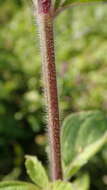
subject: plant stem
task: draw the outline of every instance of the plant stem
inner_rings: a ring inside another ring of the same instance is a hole
[[[56,75],[55,60],[54,49],[53,30],[53,19],[51,5],[51,1],[49,0],[45,0],[43,3],[43,0],[38,0],[37,7],[37,17],[39,28],[40,38],[41,52],[42,60],[43,80],[44,84],[45,98],[47,106],[48,118],[48,134],[49,138],[50,154],[50,164],[51,170],[52,180],[62,179],[62,175],[61,158],[60,138],[60,129],[59,112],[58,101],[57,88]]]

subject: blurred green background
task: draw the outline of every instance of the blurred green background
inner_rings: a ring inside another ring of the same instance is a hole
[[[0,0],[0,180],[13,179],[22,179],[27,180],[24,165],[24,155],[28,154],[37,155],[40,160],[46,165],[48,163],[45,149],[46,145],[45,129],[46,123],[45,115],[42,83],[41,76],[41,61],[39,47],[39,41],[37,25],[33,15],[33,9],[30,0]],[[76,7],[65,11],[58,16],[55,21],[56,62],[57,70],[61,117],[61,122],[70,112],[77,112],[83,110],[93,110],[100,109],[107,113],[107,4],[96,4],[96,5]],[[91,178],[91,190],[107,190],[107,149],[106,147],[91,160],[81,171],[88,171]]]

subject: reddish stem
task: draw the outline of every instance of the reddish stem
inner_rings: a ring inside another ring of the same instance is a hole
[[[47,106],[48,116],[48,131],[50,150],[50,162],[51,168],[52,180],[62,179],[62,175],[61,158],[60,138],[60,131],[59,112],[58,101],[57,88],[56,75],[55,60],[54,49],[53,30],[53,18],[51,12],[51,1],[49,0],[38,0],[37,7],[37,15],[39,28],[40,38],[41,48],[42,62],[43,74],[43,78],[45,93],[45,97]]]

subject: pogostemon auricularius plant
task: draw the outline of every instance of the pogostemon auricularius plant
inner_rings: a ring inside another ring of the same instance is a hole
[[[39,161],[35,157],[29,156],[26,157],[26,164],[27,172],[30,177],[35,184],[35,185],[29,183],[21,182],[0,182],[0,190],[4,190],[8,189],[15,190],[42,190],[40,189],[47,190],[71,190],[76,188],[80,189],[79,179],[75,180],[74,183],[64,182],[63,180],[67,180],[73,176],[94,154],[98,152],[107,141],[107,133],[106,126],[107,122],[106,116],[102,112],[98,111],[81,112],[81,113],[72,114],[66,118],[60,130],[60,126],[59,111],[58,102],[57,83],[56,76],[55,59],[54,40],[53,25],[54,19],[60,12],[66,8],[76,5],[93,2],[92,0],[67,0],[63,1],[57,0],[33,0],[34,8],[35,13],[36,11],[36,17],[38,25],[39,30],[41,51],[43,80],[44,90],[45,97],[48,117],[48,131],[50,152],[50,156],[51,180],[50,182],[45,170]],[[81,177],[86,183],[84,190],[89,190],[89,178],[87,174]]]

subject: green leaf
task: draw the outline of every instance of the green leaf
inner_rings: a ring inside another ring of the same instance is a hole
[[[58,181],[55,182],[51,184],[51,186],[50,190],[73,190],[72,185],[71,183],[58,180]]]
[[[83,165],[87,163],[89,159],[97,153],[107,141],[107,119],[103,113],[99,111],[90,111],[88,112],[84,112],[73,114],[66,118],[63,124],[61,136],[62,152],[62,157],[64,164],[64,172],[65,178],[68,178],[75,174]]]
[[[89,3],[102,2],[106,2],[106,0],[66,0],[64,1],[62,6],[71,5],[75,3],[77,6],[80,2],[80,4],[83,3]]]
[[[15,168],[8,174],[3,177],[2,180],[3,181],[17,180],[19,176],[21,173],[21,169],[17,167],[18,168]]]
[[[56,9],[60,6],[61,0],[55,0],[55,6],[54,4],[55,9]]]
[[[7,181],[5,182],[0,182],[0,190],[40,190],[34,185],[29,183],[16,181],[9,181],[11,182]]]
[[[73,189],[76,190],[89,190],[90,182],[89,175],[87,174],[85,174],[79,177],[74,181],[72,185],[73,185]]]
[[[48,177],[44,168],[40,162],[36,157],[32,156],[26,156],[26,160],[25,164],[26,166],[27,172],[32,181],[40,187],[42,188],[46,187],[45,188],[47,187],[49,182],[48,181]]]

